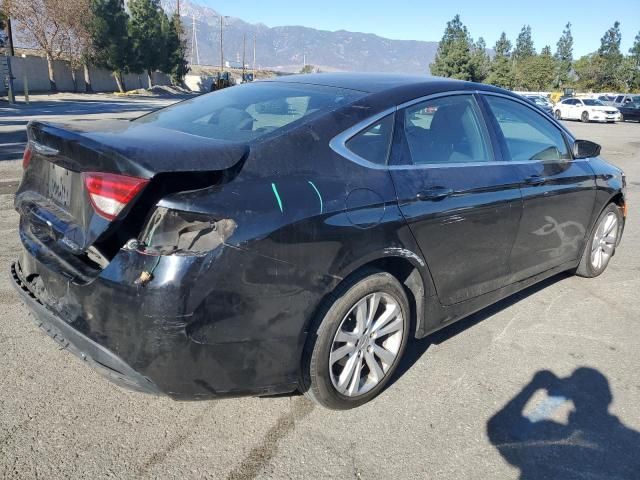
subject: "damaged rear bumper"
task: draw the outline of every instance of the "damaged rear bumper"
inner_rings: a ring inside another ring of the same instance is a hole
[[[132,390],[157,395],[161,393],[157,386],[149,379],[136,371],[115,354],[84,335],[45,307],[28,287],[21,275],[19,266],[14,262],[10,269],[12,283],[20,295],[22,300],[32,312],[32,316],[38,326],[66,350],[86,362],[97,372],[119,386]]]
[[[312,289],[322,282],[315,274],[303,273],[296,267],[254,253],[222,245],[206,255],[148,255],[137,251],[121,250],[99,276],[87,283],[77,283],[63,274],[51,264],[42,262],[25,249],[11,269],[11,277],[23,300],[49,335],[116,383],[136,390],[167,395],[175,399],[188,400],[243,396],[263,396],[291,392],[297,388],[301,355],[306,336],[305,319],[311,317],[321,294]],[[136,282],[143,272],[150,272],[150,280],[143,284]]]

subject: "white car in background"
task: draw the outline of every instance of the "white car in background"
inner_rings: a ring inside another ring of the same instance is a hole
[[[591,121],[608,122],[615,122],[620,120],[620,112],[616,107],[604,105],[601,101],[594,99],[568,98],[556,104],[554,108],[554,115],[558,120],[569,119],[580,120],[586,123]]]

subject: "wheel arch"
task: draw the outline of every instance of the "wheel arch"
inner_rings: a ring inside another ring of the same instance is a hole
[[[354,277],[363,276],[369,271],[381,271],[386,272],[394,276],[404,288],[409,300],[411,312],[411,329],[414,336],[419,331],[424,321],[424,314],[426,306],[426,298],[435,294],[435,290],[430,273],[423,259],[409,250],[397,248],[384,250],[374,257],[370,257],[350,267],[343,275],[340,281],[331,288],[322,298],[308,324],[309,331],[316,319],[333,299],[333,295],[346,281],[352,281]]]

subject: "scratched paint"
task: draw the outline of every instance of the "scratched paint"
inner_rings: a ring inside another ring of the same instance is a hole
[[[320,204],[320,212],[322,215],[323,211],[323,200],[321,194],[319,190],[316,186],[312,181],[308,181],[309,185],[314,189],[318,197]]]
[[[278,191],[275,183],[272,183],[271,185],[274,194],[278,203],[279,208],[282,214],[283,212],[283,204]]]

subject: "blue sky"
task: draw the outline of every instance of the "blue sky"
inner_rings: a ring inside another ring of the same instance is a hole
[[[447,21],[458,12],[474,38],[484,37],[489,47],[493,46],[503,29],[513,43],[523,24],[531,24],[535,46],[538,51],[545,45],[550,44],[553,51],[567,21],[571,21],[574,40],[574,58],[596,50],[605,31],[617,20],[621,21],[622,49],[626,55],[640,29],[640,0],[618,0],[609,4],[592,0],[546,0],[501,2],[489,0],[432,1],[426,0],[383,1],[379,0],[235,0],[228,2],[212,0],[191,0],[197,3],[207,5],[223,14],[238,17],[252,23],[262,22],[269,26],[299,25],[328,30],[346,30],[373,33],[389,38],[438,41],[441,37]]]

